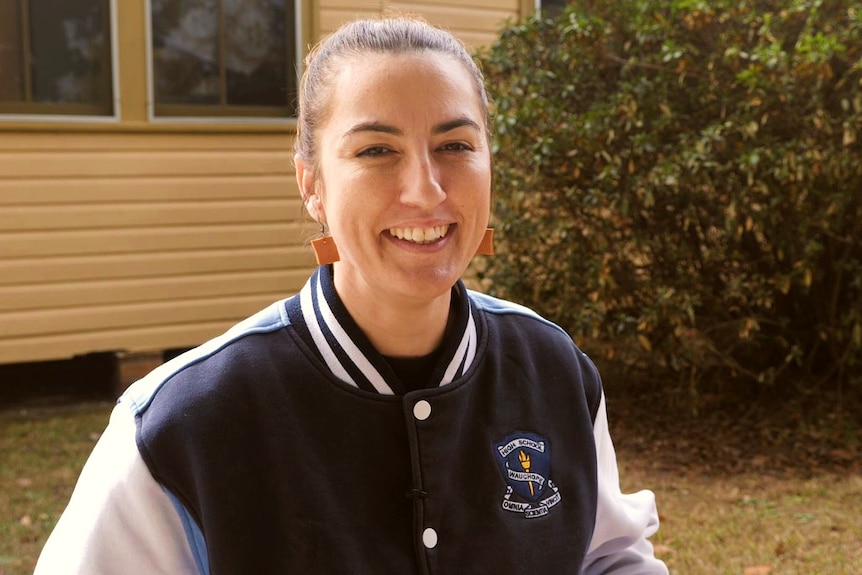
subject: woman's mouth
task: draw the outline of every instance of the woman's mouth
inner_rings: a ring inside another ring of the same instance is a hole
[[[449,224],[425,228],[418,227],[396,228],[389,228],[389,234],[396,238],[418,244],[430,244],[446,236],[450,226]]]

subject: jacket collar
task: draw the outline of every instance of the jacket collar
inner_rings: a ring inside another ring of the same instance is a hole
[[[385,359],[374,347],[347,311],[334,288],[332,266],[320,266],[309,279],[298,296],[298,305],[290,306],[291,322],[336,378],[358,388],[387,395],[403,394],[405,390]],[[475,359],[478,339],[476,326],[470,301],[463,283],[459,281],[452,289],[452,305],[456,306],[454,319],[433,374],[433,379],[440,386],[447,385],[465,373]]]

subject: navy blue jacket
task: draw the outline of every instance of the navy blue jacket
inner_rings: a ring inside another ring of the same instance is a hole
[[[137,448],[154,478],[189,517],[190,538],[198,542],[200,569],[215,574],[315,573],[438,574],[579,573],[593,535],[597,501],[596,449],[592,430],[603,392],[594,366],[561,329],[524,308],[466,290],[460,283],[452,289],[458,312],[433,377],[441,385],[404,394],[396,375],[354,323],[334,291],[330,267],[321,267],[299,295],[276,304],[234,328],[224,336],[175,360],[168,375],[136,392]]]

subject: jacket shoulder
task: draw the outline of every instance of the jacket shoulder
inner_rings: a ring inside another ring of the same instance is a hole
[[[603,391],[601,379],[598,370],[592,360],[574,342],[569,334],[560,326],[527,307],[519,304],[474,291],[468,289],[468,294],[472,304],[478,312],[483,314],[489,323],[506,323],[513,322],[512,329],[502,330],[516,335],[519,341],[527,341],[531,345],[541,348],[544,352],[556,348],[564,354],[564,365],[582,384],[594,422],[597,415]]]
[[[123,400],[129,404],[134,414],[139,415],[147,410],[153,399],[167,382],[191,368],[211,358],[252,335],[270,333],[281,329],[290,324],[285,309],[285,299],[273,304],[229,328],[226,332],[184,353],[161,365],[139,380],[133,383],[123,394]]]

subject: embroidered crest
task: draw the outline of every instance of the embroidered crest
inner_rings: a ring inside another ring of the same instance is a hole
[[[526,518],[542,517],[561,501],[561,494],[549,477],[550,467],[550,447],[547,439],[532,433],[518,431],[495,443],[495,455],[507,485],[501,508],[512,512],[523,513]]]

